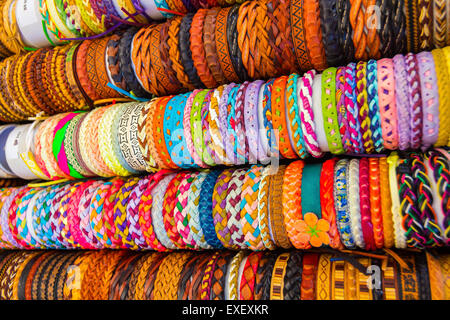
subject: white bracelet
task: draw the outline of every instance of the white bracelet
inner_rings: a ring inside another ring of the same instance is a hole
[[[353,238],[357,246],[363,249],[365,248],[365,243],[363,237],[361,222],[360,204],[359,173],[359,159],[353,159],[349,161],[348,174],[349,179],[348,188],[348,198],[351,230]]]
[[[317,74],[314,79],[313,86],[312,107],[314,114],[315,131],[316,133],[318,145],[322,152],[330,152],[325,132],[323,116],[322,109],[322,104],[321,100],[322,96],[322,74]]]

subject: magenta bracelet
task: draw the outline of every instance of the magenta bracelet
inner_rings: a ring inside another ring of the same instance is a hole
[[[404,56],[398,53],[393,59],[395,86],[395,96],[397,108],[398,129],[399,137],[399,150],[406,150],[410,148],[410,110],[408,92],[407,78],[407,74],[405,60]]]
[[[409,93],[410,119],[410,127],[411,131],[410,135],[411,139],[410,142],[410,146],[412,149],[416,149],[420,147],[422,138],[422,104],[421,89],[419,73],[417,61],[415,55],[409,52],[405,57],[406,68],[407,72],[407,80]]]

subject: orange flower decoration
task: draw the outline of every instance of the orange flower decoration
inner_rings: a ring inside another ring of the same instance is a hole
[[[314,213],[309,212],[304,215],[303,220],[298,220],[295,225],[295,229],[299,232],[300,236],[299,239],[301,242],[306,244],[309,243],[314,247],[320,247],[323,245],[329,245],[330,239],[328,233],[330,226],[328,221],[323,219],[318,219]]]

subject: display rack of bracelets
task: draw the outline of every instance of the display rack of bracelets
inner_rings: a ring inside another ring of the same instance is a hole
[[[450,0],[5,0],[0,0],[0,299],[65,300],[121,299],[126,300],[450,300],[450,53]]]

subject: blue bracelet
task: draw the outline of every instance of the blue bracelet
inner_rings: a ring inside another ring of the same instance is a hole
[[[367,89],[368,97],[369,113],[369,117],[371,120],[370,124],[374,146],[376,152],[381,152],[383,149],[383,145],[382,130],[381,126],[379,105],[378,94],[377,71],[377,64],[376,60],[371,59],[367,64]]]
[[[238,156],[237,151],[237,134],[233,126],[236,121],[235,117],[236,117],[235,111],[236,97],[238,91],[241,85],[235,85],[231,90],[228,96],[227,107],[228,110],[227,115],[227,131],[226,142],[225,146],[227,154],[233,155],[232,161],[234,164],[238,164],[237,159]]]
[[[180,168],[189,168],[196,167],[195,163],[188,149],[184,134],[183,123],[184,110],[187,100],[191,93],[185,93],[183,94],[177,95],[170,99],[166,106],[164,113],[163,126],[164,139],[170,156],[173,162]]]
[[[201,190],[199,202],[199,211],[200,225],[202,229],[206,241],[211,247],[219,249],[224,248],[221,242],[218,238],[215,229],[213,217],[212,212],[212,198],[215,185],[217,179],[223,170],[212,170],[206,177],[201,186]]]
[[[264,85],[263,98],[263,113],[264,127],[266,131],[266,135],[268,142],[268,148],[271,155],[273,155],[273,153],[279,150],[273,150],[272,147],[272,142],[273,135],[273,128],[272,117],[270,117],[271,119],[267,117],[268,113],[271,113],[271,97],[272,87],[275,79],[271,79]],[[277,148],[276,141],[273,147]],[[278,152],[276,154],[282,155]]]
[[[351,223],[348,208],[347,183],[347,175],[348,159],[342,159],[337,162],[334,169],[334,200],[336,215],[336,219],[340,238],[345,247],[349,249],[354,249],[356,246],[352,236],[351,227]]]

